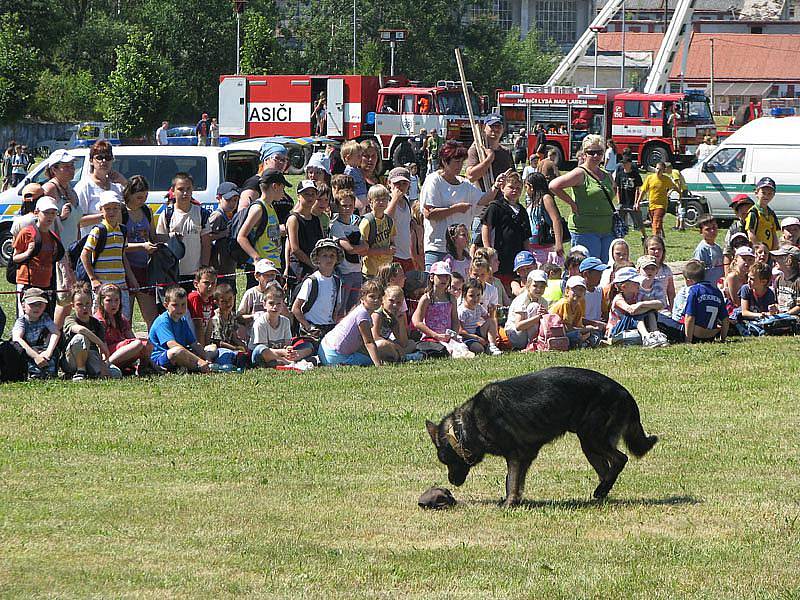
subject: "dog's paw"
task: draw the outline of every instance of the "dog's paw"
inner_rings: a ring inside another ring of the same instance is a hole
[[[593,491],[593,496],[595,499],[602,500],[606,498],[611,488],[606,484],[602,483]]]
[[[502,501],[501,506],[504,508],[514,508],[520,505],[522,499],[518,497],[509,497]]]

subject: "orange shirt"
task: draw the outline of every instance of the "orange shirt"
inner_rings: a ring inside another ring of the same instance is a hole
[[[39,253],[26,263],[18,264],[16,278],[18,283],[46,289],[50,289],[53,276],[53,266],[57,245],[55,236],[49,231],[42,234],[42,245]],[[36,226],[28,226],[19,231],[13,243],[16,255],[26,251],[29,244],[35,240],[36,234]]]
[[[565,296],[550,307],[549,312],[560,316],[565,326],[569,328],[576,328],[583,327],[583,320],[585,316],[585,300],[580,300],[574,309]]]

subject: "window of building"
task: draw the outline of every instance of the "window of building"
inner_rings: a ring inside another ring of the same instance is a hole
[[[561,45],[574,43],[576,39],[577,5],[576,0],[540,0],[536,5],[536,27],[543,35]]]
[[[506,32],[510,30],[513,24],[510,5],[510,0],[490,0],[480,5],[472,5],[470,16],[474,19],[489,18],[487,19],[496,20],[501,29]]]

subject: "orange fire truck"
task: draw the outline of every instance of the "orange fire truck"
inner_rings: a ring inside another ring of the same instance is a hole
[[[460,85],[452,81],[440,81],[433,85],[427,86],[396,77],[384,85],[380,77],[351,75],[290,75],[244,76],[222,75],[219,87],[219,123],[221,135],[239,138],[286,136],[293,170],[300,171],[307,161],[315,143],[324,143],[325,138],[339,141],[373,139],[379,144],[383,161],[396,160],[403,150],[408,151],[408,140],[424,129],[430,132],[435,129],[444,137],[471,143],[472,137],[463,93]],[[480,114],[480,99],[472,92],[471,97],[475,114]],[[292,144],[291,138],[307,138],[307,145]]]
[[[523,84],[498,93],[498,106],[506,121],[506,130],[511,133],[525,127],[528,133],[529,155],[535,151],[536,136],[532,134],[536,125],[541,124],[546,128],[547,146],[558,150],[560,162],[573,160],[585,135],[598,133],[605,139],[614,139],[620,152],[628,146],[643,166],[652,167],[659,161],[669,161],[678,164],[691,162],[694,158],[694,151],[705,135],[714,135],[716,130],[708,100],[703,92],[688,91],[681,93],[649,94],[619,90],[569,87],[546,87]]]

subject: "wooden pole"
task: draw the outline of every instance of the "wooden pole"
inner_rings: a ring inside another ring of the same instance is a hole
[[[482,162],[486,157],[486,152],[483,137],[483,133],[480,126],[476,121],[473,111],[461,55],[459,48],[455,48],[455,55],[457,63],[470,124],[473,135],[479,161]],[[484,186],[484,191],[489,191],[494,183],[494,178],[491,167],[490,167],[482,178]]]

